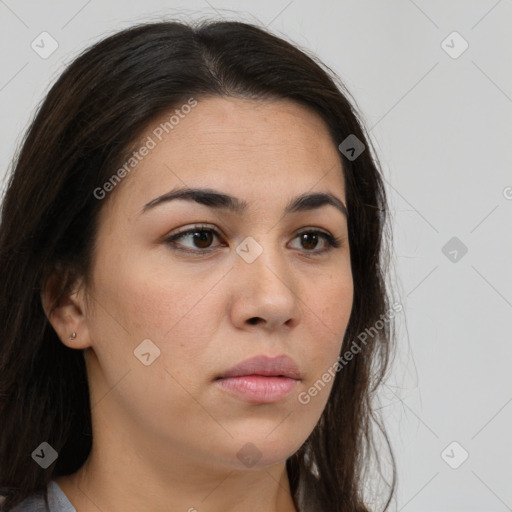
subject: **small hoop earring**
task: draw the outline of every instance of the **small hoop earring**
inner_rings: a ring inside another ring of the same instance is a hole
[[[76,332],[73,332],[71,336],[69,338],[70,340],[74,340],[75,339],[77,335],[76,336]]]

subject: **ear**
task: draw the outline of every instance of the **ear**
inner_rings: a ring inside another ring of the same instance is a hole
[[[65,275],[60,272],[55,271],[47,280],[41,291],[41,300],[44,311],[50,323],[59,337],[63,344],[70,348],[77,349],[85,349],[91,346],[89,333],[87,323],[87,310],[85,296],[85,288],[81,279],[77,279],[70,291],[66,290],[63,294],[63,288],[65,279]],[[72,333],[76,333],[76,337],[72,338]]]

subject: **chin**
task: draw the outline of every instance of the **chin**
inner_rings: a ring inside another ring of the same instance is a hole
[[[269,436],[269,429],[262,433],[247,430],[252,434],[239,435],[230,440],[227,449],[228,462],[232,469],[262,469],[271,467],[284,462],[300,448],[306,439],[308,435],[298,438],[289,432],[285,430],[279,435],[273,435]]]

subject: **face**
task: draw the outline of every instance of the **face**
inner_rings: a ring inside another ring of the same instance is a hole
[[[342,211],[346,201],[340,157],[322,119],[295,102],[210,98],[201,100],[167,133],[160,128],[170,117],[169,113],[151,124],[141,138],[141,145],[152,146],[119,185],[103,201],[88,302],[78,337],[87,341],[86,359],[92,398],[93,425],[111,434],[121,432],[162,462],[171,453],[182,461],[234,468],[269,466],[285,460],[301,446],[318,422],[332,388],[332,379],[311,395],[308,390],[332,367],[338,355],[352,307],[353,289],[346,215]],[[161,197],[180,190],[189,193],[173,199]],[[317,195],[296,203],[300,195]]]

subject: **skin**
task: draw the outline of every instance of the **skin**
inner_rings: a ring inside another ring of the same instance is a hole
[[[93,446],[89,460],[74,474],[56,480],[79,512],[100,511],[180,510],[192,512],[295,511],[284,462],[302,445],[317,423],[327,401],[332,381],[305,406],[298,401],[298,394],[308,390],[336,361],[352,309],[353,287],[346,216],[331,205],[282,216],[288,201],[303,193],[330,192],[346,205],[341,160],[323,120],[307,108],[287,100],[271,101],[216,98],[198,99],[198,103],[104,200],[89,288],[79,281],[76,288],[47,316],[64,344],[84,351],[92,402]],[[290,394],[277,403],[250,403],[224,392],[213,379],[244,359],[261,354],[271,356],[286,354],[296,362],[303,376]],[[173,189],[186,186],[211,188],[247,201],[247,209],[242,215],[184,200],[169,201],[141,214],[144,204]],[[171,246],[164,238],[203,223],[220,234],[211,238],[211,252],[199,254],[205,248],[190,235]],[[331,248],[320,236],[316,244],[302,241],[296,234],[305,227],[325,231],[342,240],[340,248]],[[161,355],[146,367],[133,353],[143,339],[152,339]],[[251,264],[243,260],[234,249],[250,235],[264,250]],[[236,455],[251,442],[262,456],[254,466],[246,467]],[[140,140],[144,140],[168,115],[150,124]],[[180,244],[199,255],[176,250]],[[45,308],[52,291],[43,293]],[[68,339],[73,330],[78,334],[75,340]]]

